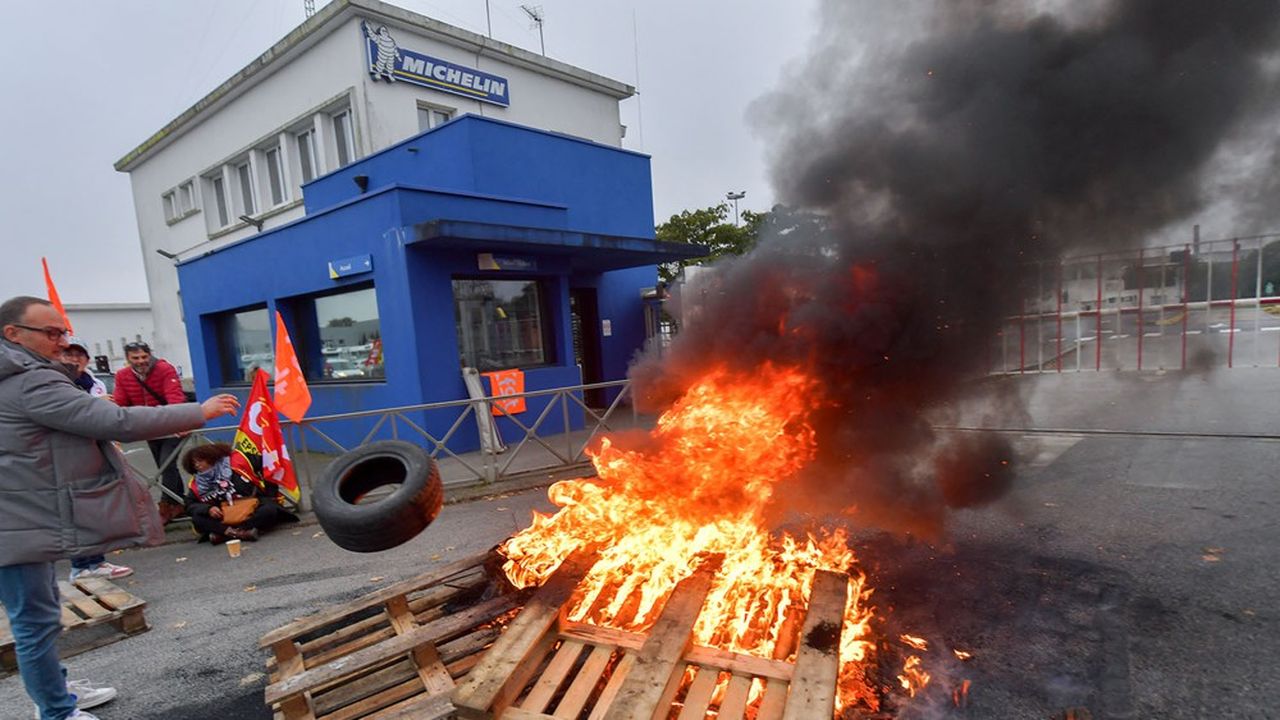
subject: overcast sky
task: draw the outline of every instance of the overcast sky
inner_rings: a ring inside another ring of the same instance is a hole
[[[46,0],[8,3],[0,33],[0,92],[7,110],[0,114],[0,166],[10,169],[0,197],[3,296],[45,293],[38,260],[47,255],[63,301],[70,303],[148,301],[128,177],[114,171],[111,164],[302,22],[304,0],[132,0],[105,2]],[[784,66],[800,60],[813,29],[817,0],[775,4],[704,0],[534,0],[544,8],[546,55],[637,86],[642,94],[621,104],[627,146],[653,155],[655,214],[660,220],[682,209],[714,205],[730,190],[746,190],[742,209],[768,209],[774,200],[765,174],[763,141],[750,129],[750,103],[778,83]],[[394,4],[479,33],[487,32],[484,0],[393,0]],[[515,0],[490,0],[494,38],[537,52],[538,35]],[[635,46],[638,35],[638,80]]]

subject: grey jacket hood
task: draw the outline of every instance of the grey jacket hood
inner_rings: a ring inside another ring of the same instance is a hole
[[[26,348],[6,340],[0,339],[0,381],[17,374],[43,368],[52,369],[66,375],[70,379],[75,379],[70,367],[62,363],[49,360]]]
[[[124,547],[157,543],[163,539],[163,529],[148,488],[111,441],[135,441],[202,427],[205,419],[198,403],[152,407],[124,408],[90,395],[74,384],[67,367],[0,339],[0,566],[53,560],[84,554],[96,554]]]

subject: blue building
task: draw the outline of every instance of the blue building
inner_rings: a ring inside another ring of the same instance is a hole
[[[245,392],[254,367],[271,368],[275,311],[284,317],[313,394],[310,417],[467,398],[461,368],[523,370],[526,392],[622,378],[646,339],[646,298],[657,284],[656,264],[702,255],[706,248],[655,241],[649,158],[632,151],[469,114],[386,148],[304,185],[305,216],[179,264],[177,271],[198,393]],[[478,446],[478,432],[472,422],[450,447],[458,452]],[[444,434],[450,417],[422,418],[432,434]],[[516,428],[500,419],[503,436],[514,437]],[[535,417],[541,406],[532,399],[526,412]]]

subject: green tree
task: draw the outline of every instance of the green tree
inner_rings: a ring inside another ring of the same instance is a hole
[[[741,225],[735,225],[728,219],[732,210],[726,202],[712,207],[683,211],[655,227],[656,237],[659,241],[703,245],[711,249],[709,254],[701,258],[665,264],[659,267],[660,278],[667,283],[673,280],[684,266],[707,263],[728,255],[743,255],[756,245],[759,229],[770,213],[743,212]]]

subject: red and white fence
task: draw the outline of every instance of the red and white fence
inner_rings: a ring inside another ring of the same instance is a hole
[[[1280,367],[1280,233],[1066,258],[1058,262],[1032,265],[1021,280],[1025,288],[1020,308],[1007,316],[988,350],[989,373],[1065,372],[1089,370],[1166,370],[1211,367]]]

